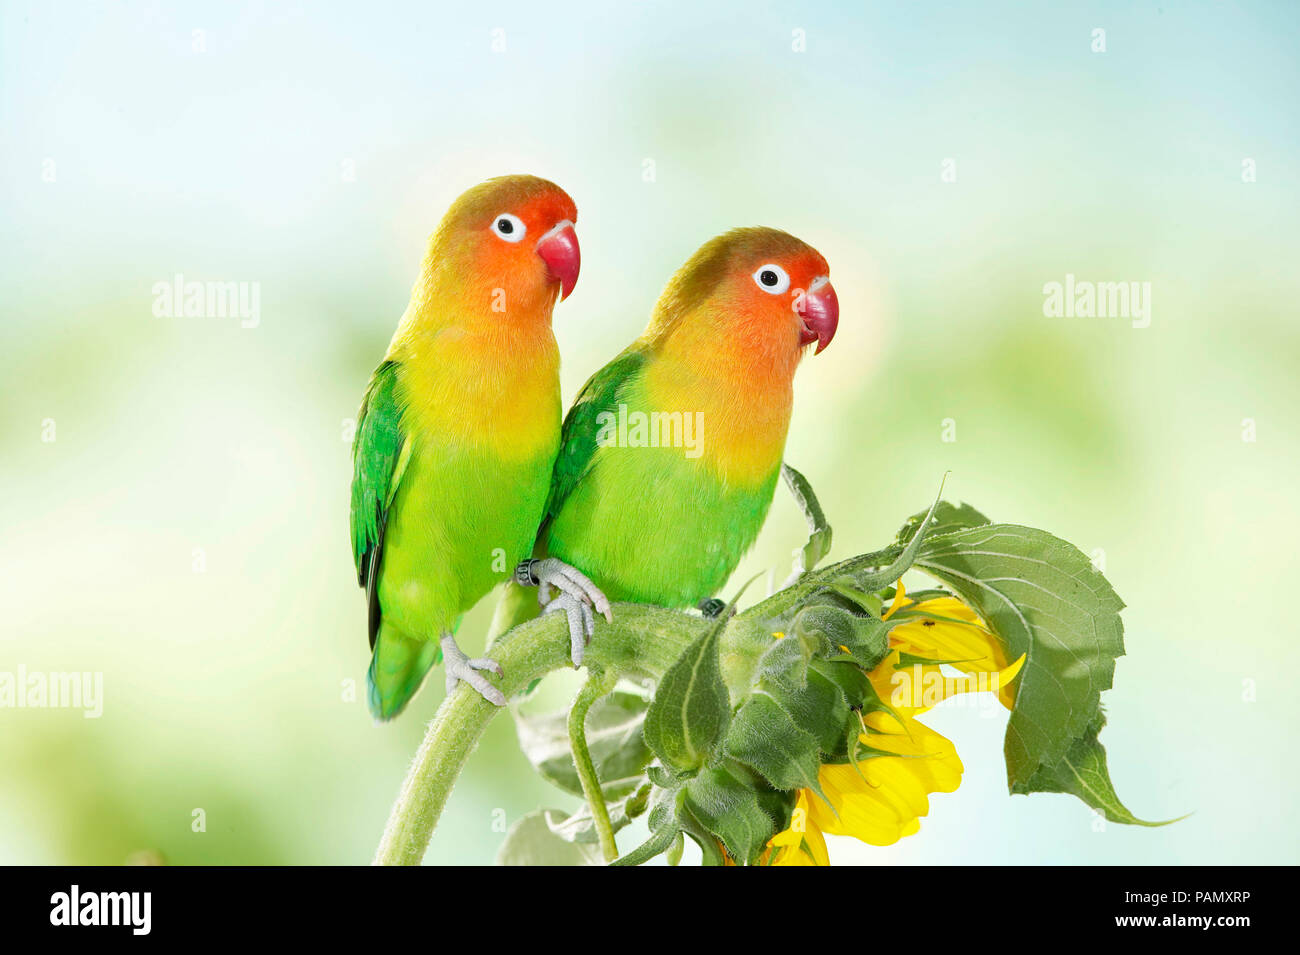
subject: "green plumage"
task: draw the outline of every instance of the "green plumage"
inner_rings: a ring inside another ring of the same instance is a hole
[[[643,372],[656,358],[639,342],[597,372],[585,385],[565,419],[545,517],[534,553],[556,557],[587,573],[611,600],[647,603],[670,607],[691,607],[719,592],[759,533],[771,503],[780,469],[779,454],[768,476],[753,484],[727,484],[714,469],[707,453],[690,458],[682,447],[626,447],[600,443],[601,426],[624,407],[627,414],[665,410],[652,407],[643,390]],[[535,595],[512,584],[493,623],[493,637],[538,614]]]
[[[583,387],[566,417],[562,426],[561,447],[554,466],[545,519],[548,523],[559,514],[568,498],[594,463],[597,451],[601,414],[611,412],[616,413],[624,387],[645,364],[646,358],[641,350],[633,346],[595,373]]]
[[[351,518],[352,545],[360,584],[367,589],[372,660],[368,673],[370,711],[379,719],[390,719],[402,711],[440,657],[439,636],[454,632],[464,611],[510,574],[515,562],[526,555],[542,512],[556,439],[543,443],[540,453],[518,460],[503,460],[489,448],[461,445],[422,423],[428,416],[412,412],[400,362],[386,361],[375,371],[363,401],[355,439]],[[538,427],[559,428],[540,414]]]
[[[400,411],[396,396],[397,364],[386,360],[376,369],[368,385],[359,413],[353,448],[354,475],[350,514],[352,548],[358,574],[358,584],[367,589],[370,646],[374,648],[380,621],[377,580],[387,516],[393,493],[399,484],[405,463],[402,452],[404,446],[409,449],[401,430]]]
[[[672,607],[693,606],[720,590],[756,537],[772,500],[780,463],[778,456],[768,477],[753,485],[728,485],[714,469],[706,445],[699,457],[690,457],[684,447],[631,447],[597,444],[602,412],[616,419],[624,405],[629,416],[678,409],[656,409],[644,394],[642,373],[654,357],[634,346],[591,378],[565,421],[546,521],[540,536],[541,549],[588,573],[610,599],[657,604]]]

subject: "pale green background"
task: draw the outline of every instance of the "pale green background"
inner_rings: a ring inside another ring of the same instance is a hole
[[[835,524],[836,556],[875,549],[948,478],[948,492],[1003,520],[1039,525],[1105,557],[1107,574],[1130,607],[1105,741],[1120,794],[1143,817],[1194,816],[1160,831],[1095,826],[1088,809],[1065,796],[1008,797],[1001,762],[1002,719],[941,710],[929,722],[955,739],[967,769],[959,792],[935,797],[921,833],[886,851],[833,842],[836,862],[1239,863],[1297,862],[1294,563],[1300,391],[1297,10],[1293,3],[699,4],[625,3],[589,8],[557,1],[513,4],[4,4],[0,19],[0,272],[4,285],[0,338],[0,669],[102,670],[106,711],[97,722],[65,710],[0,711],[0,862],[119,862],[147,848],[178,864],[367,862],[407,763],[442,693],[438,677],[397,724],[378,728],[342,688],[365,673],[364,613],[346,540],[350,450],[340,434],[401,313],[428,234],[456,193],[486,176],[522,170],[556,179],[577,199],[585,263],[577,293],[556,311],[566,397],[639,331],[663,281],[703,240],[729,227],[762,223],[792,230],[826,254],[843,309],[838,338],[801,370],[787,456],[811,478]],[[507,718],[496,721],[451,801],[428,861],[489,862],[502,838],[494,822],[561,799],[529,773]],[[1153,283],[1153,323],[1043,317],[1042,285],[1065,276]],[[174,275],[261,283],[262,322],[153,317],[151,286]],[[736,578],[787,565],[802,522],[784,496]],[[477,648],[490,606],[484,602],[461,632]],[[1106,29],[1107,52],[1091,53],[1093,28]],[[1243,158],[1256,160],[1258,182],[1242,183]],[[942,419],[956,420],[956,443],[941,442]],[[944,159],[956,159],[957,182],[940,181]],[[207,832],[191,832],[193,809],[206,810]],[[791,51],[794,29],[806,30],[807,52]]]

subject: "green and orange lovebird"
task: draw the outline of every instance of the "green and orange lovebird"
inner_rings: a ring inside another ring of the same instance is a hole
[[[718,592],[756,538],[773,499],[792,413],[794,372],[809,345],[819,352],[831,341],[838,323],[838,303],[823,255],[794,236],[769,228],[742,228],[721,235],[702,246],[667,284],[641,337],[588,381],[566,417],[546,511],[535,552],[559,559],[588,574],[610,599],[681,607],[698,606]],[[493,629],[498,633],[536,613],[513,587],[499,606]]]
[[[543,513],[560,434],[559,354],[551,326],[553,305],[573,291],[580,265],[574,201],[555,184],[532,176],[507,176],[474,186],[455,201],[432,236],[408,305],[384,358],[369,382],[356,425],[350,532],[359,581],[367,592],[372,659],[368,674],[370,709],[378,719],[390,719],[404,708],[440,655],[445,661],[448,692],[462,679],[498,706],[506,699],[482,671],[501,672],[494,660],[467,658],[452,636],[462,615],[527,557]],[[559,589],[569,600],[563,608],[581,625],[577,605],[609,606],[585,578],[554,561],[533,561],[521,579]]]

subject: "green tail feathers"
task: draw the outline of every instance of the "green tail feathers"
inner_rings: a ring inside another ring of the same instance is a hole
[[[427,673],[441,659],[441,648],[438,642],[409,636],[386,623],[380,627],[368,673],[368,697],[370,710],[375,718],[384,721],[392,719],[402,711],[421,686]]]

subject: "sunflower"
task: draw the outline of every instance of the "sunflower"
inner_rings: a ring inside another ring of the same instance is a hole
[[[952,743],[915,718],[947,698],[968,692],[993,691],[1008,709],[1015,703],[1012,682],[1023,664],[1024,656],[1008,665],[1002,645],[976,614],[956,597],[944,596],[916,602],[909,599],[900,581],[893,603],[882,618],[906,618],[890,632],[890,653],[867,675],[877,696],[886,706],[861,713],[862,731],[854,761],[821,766],[819,781],[825,800],[807,788],[799,791],[790,827],[769,840],[762,862],[777,865],[829,865],[824,834],[851,835],[870,845],[887,846],[919,830],[919,819],[929,812],[929,793],[956,791],[964,769]],[[963,678],[944,675],[943,664],[967,674]]]

